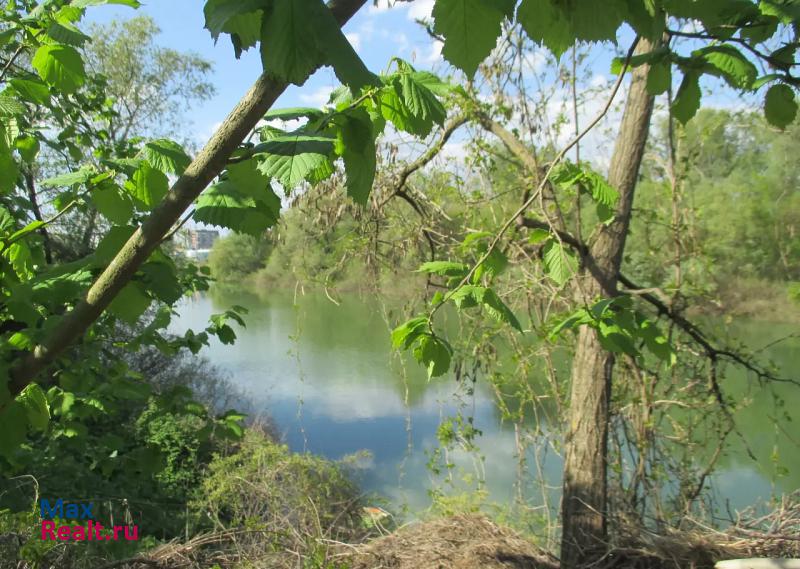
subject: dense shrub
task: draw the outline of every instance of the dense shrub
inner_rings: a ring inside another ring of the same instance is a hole
[[[213,277],[221,281],[236,281],[240,280],[264,267],[272,246],[267,238],[259,238],[249,235],[233,233],[216,241],[209,255],[208,261]]]
[[[300,552],[310,558],[325,557],[320,538],[346,542],[356,541],[366,534],[362,518],[362,505],[358,491],[344,465],[311,454],[291,452],[287,446],[275,442],[259,427],[250,427],[236,452],[213,460],[193,508],[209,517],[216,528],[245,528],[251,531],[238,541],[238,546],[247,550],[247,558],[259,560],[260,566],[278,567],[287,560],[287,551]]]

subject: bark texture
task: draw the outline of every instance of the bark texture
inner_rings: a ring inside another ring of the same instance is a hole
[[[103,312],[146,260],[181,216],[199,195],[223,170],[230,156],[286,88],[287,84],[263,74],[231,112],[220,127],[140,228],[136,231],[90,288],[86,296],[72,311],[65,315],[45,340],[12,368],[9,386],[12,395],[16,395],[70,345],[83,335],[89,327]],[[332,0],[329,6],[340,25],[344,25],[366,2],[366,0]]]
[[[614,356],[602,347],[594,330],[584,326],[580,330],[571,372],[571,396],[568,431],[565,447],[562,510],[563,525],[561,555],[562,569],[572,569],[592,564],[604,552],[607,534],[606,519],[607,495],[607,455],[609,412]],[[609,172],[609,183],[619,191],[620,196],[613,223],[602,228],[583,259],[584,267],[580,280],[580,298],[610,297],[617,295],[617,282],[630,220],[635,188],[646,143],[654,99],[646,90],[646,80],[649,67],[645,65],[634,70]],[[635,53],[647,53],[656,46],[651,42],[641,39]]]

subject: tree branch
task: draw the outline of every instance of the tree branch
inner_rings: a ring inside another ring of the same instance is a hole
[[[260,76],[182,175],[175,183],[168,194],[128,241],[90,288],[84,299],[55,326],[40,345],[12,367],[9,388],[12,395],[16,395],[72,343],[82,336],[89,327],[103,312],[160,243],[163,238],[204,189],[225,167],[226,161],[288,86],[265,73]],[[366,2],[366,0],[332,0],[329,7],[340,25],[344,25]]]
[[[396,179],[392,189],[387,197],[379,204],[378,209],[380,209],[393,197],[403,192],[408,180],[411,175],[424,167],[434,159],[441,151],[456,130],[467,122],[467,117],[464,115],[457,115],[450,120],[442,129],[440,136],[437,142],[415,160],[407,165],[397,174]]]
[[[698,326],[670,307],[664,302],[651,293],[644,292],[637,295],[657,309],[657,314],[665,316],[671,320],[684,332],[700,345],[708,358],[714,362],[723,359],[727,359],[754,373],[761,379],[773,381],[790,383],[800,386],[800,381],[788,378],[780,378],[749,360],[727,348],[715,347]],[[618,280],[628,288],[635,292],[645,290],[622,274],[618,274]]]
[[[53,261],[52,254],[51,240],[43,217],[38,203],[33,174],[30,169],[25,169],[23,175],[29,200],[31,203],[31,208],[34,214],[36,220],[44,224],[38,231],[43,239],[43,247],[47,264],[51,265]]]

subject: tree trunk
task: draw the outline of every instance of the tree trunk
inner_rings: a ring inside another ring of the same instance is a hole
[[[571,372],[571,398],[569,412],[569,429],[565,443],[565,457],[563,481],[561,566],[565,569],[574,569],[596,561],[606,548],[607,466],[607,452],[612,372],[615,361],[613,355],[602,348],[594,329],[584,326],[580,330]],[[654,98],[646,90],[647,65],[634,69],[624,112],[609,171],[609,183],[619,191],[620,197],[613,222],[601,230],[584,259],[581,280],[581,299],[591,300],[597,297],[609,297],[617,294],[617,280],[629,226],[635,187],[646,142]],[[653,43],[641,39],[635,53],[646,53],[654,48]]]

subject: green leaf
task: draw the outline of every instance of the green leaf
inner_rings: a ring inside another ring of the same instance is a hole
[[[414,81],[428,89],[438,97],[444,97],[452,93],[455,87],[451,84],[443,81],[436,75],[430,72],[424,71],[416,71],[411,74]]]
[[[795,56],[798,50],[798,43],[793,42],[775,50],[770,55],[770,59],[774,62],[773,65],[778,68],[785,68],[787,71],[797,64],[796,58]]]
[[[306,107],[292,107],[294,108],[273,109],[269,110],[264,116],[264,120],[281,120],[288,121],[303,118],[307,118],[311,120],[316,120],[324,116],[325,113],[319,109]]]
[[[44,180],[40,182],[40,186],[47,188],[48,187],[67,187],[79,184],[85,184],[95,176],[97,172],[92,166],[82,166],[80,169],[74,172],[70,172],[50,178]]]
[[[104,183],[91,191],[91,199],[98,211],[107,219],[113,223],[119,225],[126,224],[132,216],[134,211],[134,206],[129,196],[118,185],[111,183]]]
[[[150,305],[151,299],[144,292],[140,284],[136,282],[129,282],[117,295],[109,306],[107,310],[130,325],[134,325]]]
[[[92,274],[84,262],[74,262],[66,264],[58,265],[42,274],[37,276],[26,284],[30,289],[30,295],[29,299],[53,309],[60,308],[67,302],[74,302],[91,282]],[[28,318],[27,314],[21,313],[17,317]],[[27,293],[21,291],[16,291],[21,297]]]
[[[34,161],[40,150],[40,145],[38,139],[29,135],[24,135],[17,138],[15,142],[15,147],[24,161],[30,163]]]
[[[548,243],[544,248],[544,263],[545,271],[559,286],[563,286],[577,270],[577,260],[572,252],[564,247],[561,243],[554,240]]]
[[[263,15],[263,8],[268,7],[268,2],[264,0],[208,0],[204,6],[205,26],[211,33],[212,37],[216,41],[221,33],[230,34],[236,57],[240,57],[242,52],[256,45],[260,38]]]
[[[619,198],[619,192],[609,184],[604,177],[594,172],[584,172],[584,177],[583,181],[595,202],[604,204],[608,206],[612,206],[616,204]]]
[[[483,295],[486,289],[481,286],[467,284],[462,286],[446,296],[446,298],[454,303],[459,310],[463,310],[477,306],[482,302]]]
[[[446,117],[446,112],[442,104],[428,88],[414,79],[413,73],[406,72],[396,74],[390,77],[387,85],[380,91],[380,112],[385,119],[390,121],[400,130],[419,136],[427,136],[432,129],[434,123],[442,125]]]
[[[507,256],[495,246],[477,269],[474,275],[475,282],[478,282],[484,274],[488,275],[491,279],[502,273],[507,267],[509,262]],[[489,245],[483,244],[485,246],[478,249],[481,254],[484,254]]]
[[[24,442],[26,437],[28,420],[26,410],[23,405],[15,401],[9,401],[0,411],[0,455],[10,457]]]
[[[423,84],[417,81],[414,74],[410,73],[402,73],[399,78],[400,90],[400,94],[403,102],[409,110],[411,115],[418,120],[426,124],[432,122],[442,126],[446,118],[446,111],[443,105],[429,89]]]
[[[523,0],[517,11],[517,20],[532,40],[545,46],[558,58],[578,40],[585,41],[615,41],[617,28],[623,23],[623,17],[627,11],[626,3],[612,0],[604,2],[593,0],[572,0],[568,3],[551,0]]]
[[[225,324],[216,328],[216,334],[221,343],[227,345],[231,345],[235,343],[236,337],[235,332],[229,325]]]
[[[593,304],[590,308],[590,314],[594,320],[598,320],[608,315],[610,307],[616,302],[618,303],[620,297],[616,297],[614,298],[605,298],[598,301]]]
[[[166,139],[157,139],[146,143],[139,155],[144,158],[156,169],[165,172],[181,175],[191,162],[191,158],[187,155],[181,145],[173,141]]]
[[[375,136],[369,116],[362,108],[343,115],[345,121],[338,130],[337,151],[343,158],[347,180],[347,193],[357,204],[366,205],[374,182],[376,167],[376,153]]]
[[[481,299],[484,307],[489,314],[498,321],[507,323],[520,332],[522,332],[522,328],[520,323],[516,317],[510,309],[492,289],[486,289]]]
[[[237,33],[231,30],[231,21],[238,16],[252,12],[263,8],[266,4],[264,0],[208,0],[204,5],[205,28],[209,30],[216,41],[221,33]]]
[[[568,189],[584,180],[585,173],[581,167],[571,162],[564,162],[558,165],[549,178],[553,183],[557,184],[563,188]]]
[[[23,228],[13,233],[7,240],[13,242],[20,239],[26,235],[32,233],[46,224],[42,221],[37,220],[28,224]]]
[[[151,476],[164,468],[164,458],[158,449],[150,446],[134,449],[126,455],[133,467],[144,476]]]
[[[10,84],[23,100],[42,105],[47,105],[50,101],[50,91],[47,85],[37,79],[24,79],[14,78],[10,80]]]
[[[46,397],[40,386],[35,383],[29,383],[16,399],[24,409],[26,413],[29,425],[34,429],[42,432],[46,431],[50,418],[50,412]]]
[[[53,22],[49,27],[46,34],[58,43],[80,47],[92,38],[81,32],[77,27],[65,21],[63,22]]]
[[[183,296],[184,290],[177,276],[174,265],[170,262],[160,260],[146,263],[139,269],[143,274],[143,283],[150,292],[159,300],[171,306]]]
[[[264,11],[260,10],[255,11],[239,14],[230,19],[225,28],[225,31],[230,34],[232,43],[234,48],[235,57],[239,59],[244,51],[256,46],[261,38],[261,32]]]
[[[317,67],[326,64],[332,65],[339,80],[357,94],[364,85],[377,84],[377,78],[368,70],[345,37],[331,11],[321,0],[282,0],[273,4],[273,9],[264,16],[261,32],[261,52],[264,69],[282,80],[301,85]]]
[[[600,321],[597,326],[598,334],[598,339],[603,348],[614,353],[625,353],[635,357],[640,355],[634,344],[629,334],[616,323],[603,321]]]
[[[544,241],[550,238],[551,236],[550,232],[544,229],[536,228],[531,230],[528,236],[528,242],[535,245]]]
[[[755,66],[737,49],[729,45],[715,45],[704,48],[695,53],[701,56],[710,64],[719,71],[722,76],[732,87],[744,89],[749,88],[756,79],[758,72]]]
[[[12,154],[12,149],[8,146],[6,130],[3,124],[0,122],[0,194],[9,193],[14,189],[19,175],[19,170]],[[8,213],[3,207],[2,211],[5,218]]]
[[[10,95],[9,90],[7,89],[0,94],[0,116],[6,117],[24,114],[26,111],[26,107],[18,101],[12,90]]]
[[[778,84],[770,87],[766,94],[765,101],[764,111],[767,121],[774,126],[783,129],[794,121],[798,110],[798,105],[796,101],[794,92],[789,86],[782,84]]]
[[[323,164],[327,160],[333,149],[333,139],[325,137],[296,134],[277,137],[258,146],[259,152],[255,155],[259,160],[259,170],[267,176],[276,179],[289,191],[305,179],[312,172]]]
[[[619,198],[619,194],[617,190],[608,184],[605,178],[594,172],[584,172],[583,184],[587,187],[590,194],[597,205],[596,209],[598,217],[601,223],[608,224],[614,219],[614,212],[613,207],[617,202]]]
[[[224,181],[212,186],[202,193],[196,202],[193,218],[198,221],[217,226],[229,228],[237,232],[258,236],[276,223],[280,214],[280,200],[269,187],[262,191],[264,195],[259,199],[255,198],[252,192],[241,189],[234,183],[230,181]]]
[[[413,351],[413,354],[416,360],[426,366],[429,379],[440,376],[447,372],[450,365],[452,354],[452,348],[444,341],[430,334],[426,334],[421,336]]]
[[[572,329],[577,326],[590,323],[594,321],[593,317],[585,308],[581,308],[556,325],[551,332],[549,337],[552,342],[562,331]]]
[[[311,73],[326,60],[324,55],[317,46],[314,19],[319,16],[314,10],[315,6],[320,4],[319,0],[281,0],[274,3],[272,12],[264,17],[261,38],[261,53],[264,69],[282,80],[299,85],[303,84]]]
[[[149,161],[146,160],[141,162],[138,168],[134,173],[132,179],[127,182],[125,186],[129,193],[141,204],[148,210],[152,209],[156,205],[162,200],[169,190],[169,180],[165,174],[151,165]]]
[[[654,50],[650,52],[634,55],[628,60],[628,70],[647,64],[658,62],[663,62],[665,53],[662,49]],[[616,75],[622,72],[626,59],[617,57],[612,60],[611,72]]]
[[[77,90],[85,81],[86,77],[82,59],[77,50],[69,46],[58,44],[48,44],[40,47],[36,52],[31,63],[44,81],[65,93],[71,93]]]
[[[84,8],[92,6],[106,5],[110,4],[127,6],[133,8],[139,8],[142,4],[137,0],[72,0],[71,5],[78,8]]]
[[[463,278],[467,274],[469,267],[462,263],[446,261],[430,261],[422,264],[418,270],[418,272],[432,273],[437,275]]]
[[[116,256],[123,246],[130,238],[136,229],[134,226],[128,226],[118,225],[110,228],[99,242],[94,253],[94,257],[99,266],[104,267]]]
[[[515,0],[437,0],[433,7],[434,31],[445,38],[442,54],[446,60],[463,71],[470,79],[475,73],[479,65],[490,53],[495,46],[501,31],[501,24],[504,19],[512,17],[515,4]]]
[[[258,163],[254,158],[241,162],[229,165],[227,171],[227,179],[235,185],[238,191],[244,194],[249,195],[255,198],[266,197],[271,190],[270,179],[258,170]]]
[[[535,42],[545,46],[558,58],[576,41],[570,30],[569,23],[563,13],[555,7],[550,0],[523,0],[517,11],[517,20],[531,39]]]
[[[684,75],[683,79],[672,105],[671,109],[673,116],[683,124],[686,124],[696,113],[700,106],[701,98],[701,92],[699,84],[699,75],[693,71],[687,71]]]
[[[762,14],[779,18],[783,24],[790,24],[794,22],[800,21],[800,4],[795,0],[762,0],[759,4],[759,9]]]
[[[347,39],[333,15],[321,0],[312,0],[312,7],[309,16],[314,26],[313,38],[318,48],[324,55],[324,62],[332,66],[337,77],[341,83],[348,86],[353,93],[359,93],[363,87],[380,84],[377,76],[370,72]]]
[[[649,94],[655,96],[667,91],[671,85],[672,80],[671,69],[671,63],[668,61],[662,61],[652,64],[648,72],[646,87]]]
[[[391,335],[393,347],[407,349],[428,329],[428,321],[427,317],[421,316],[412,319],[394,329]]]

